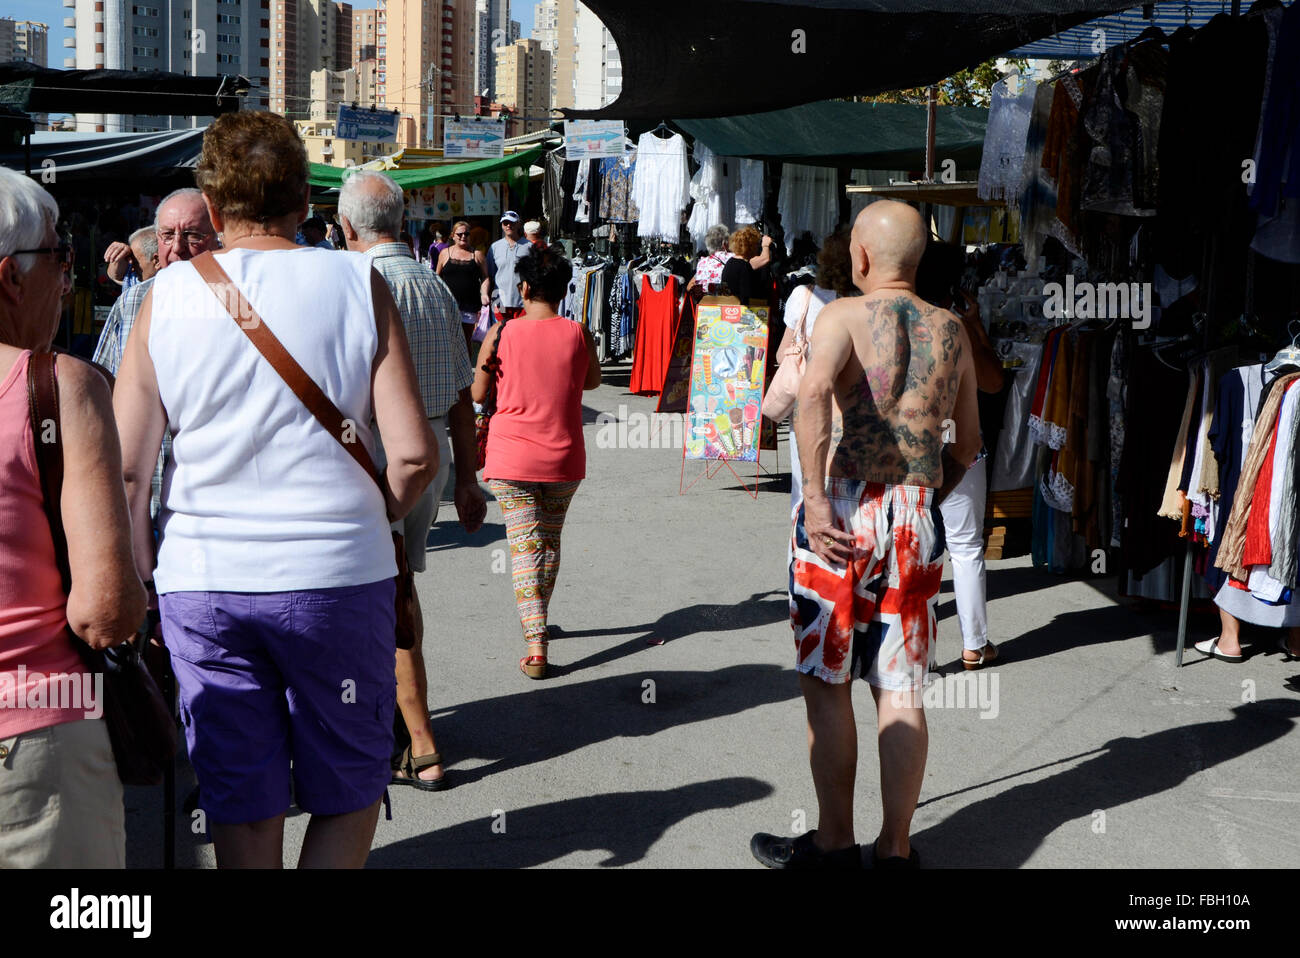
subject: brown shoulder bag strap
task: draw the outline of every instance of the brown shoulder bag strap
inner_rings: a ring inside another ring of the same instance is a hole
[[[264,322],[211,253],[206,252],[190,260],[198,273],[247,337],[309,411],[376,483],[388,501],[383,479],[370,455],[360,441],[344,439],[349,423],[337,407],[303,369]]]
[[[70,589],[71,579],[61,509],[61,497],[64,468],[55,359],[53,353],[32,353],[29,358],[27,375],[30,418],[36,459],[43,496],[43,504],[52,535],[57,563],[65,593]]]

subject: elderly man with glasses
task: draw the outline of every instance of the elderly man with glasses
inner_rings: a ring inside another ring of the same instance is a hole
[[[183,188],[170,193],[158,206],[155,221],[157,241],[157,262],[159,271],[176,262],[188,260],[208,250],[214,250],[220,247],[199,190],[195,188]],[[117,375],[124,348],[141,306],[153,283],[152,277],[125,290],[112,307],[92,359]],[[157,516],[163,469],[170,455],[170,436],[166,436],[154,478],[150,515]]]

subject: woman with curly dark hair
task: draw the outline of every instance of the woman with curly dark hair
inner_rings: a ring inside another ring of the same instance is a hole
[[[582,430],[581,394],[602,382],[594,341],[585,326],[559,316],[559,306],[573,273],[559,246],[534,250],[519,262],[518,273],[525,311],[492,327],[482,344],[482,361],[472,386],[473,401],[483,403],[496,379],[496,406],[488,435],[484,475],[502,510],[510,547],[516,603],[529,653],[519,661],[521,670],[530,678],[544,678],[547,664],[547,610],[558,572],[561,534],[567,509],[585,473],[585,448]]]

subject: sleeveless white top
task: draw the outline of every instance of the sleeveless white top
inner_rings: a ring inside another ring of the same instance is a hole
[[[189,262],[178,262],[161,271],[154,280],[149,348],[173,439],[171,460],[167,465],[158,520],[161,536],[155,579],[157,592],[214,591],[262,593],[363,585],[395,576],[396,566],[384,501],[376,484],[311,414],[249,340]],[[355,426],[356,437],[373,456],[371,374],[377,346],[368,257],[358,253],[305,249],[272,251],[230,250],[216,259],[285,348]]]

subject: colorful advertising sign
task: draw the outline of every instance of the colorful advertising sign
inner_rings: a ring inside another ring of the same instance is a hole
[[[685,444],[685,459],[757,462],[761,427],[760,410],[766,375],[766,354],[768,342],[768,307],[757,303],[747,306],[711,302],[706,298],[697,309],[694,351],[691,370],[690,407]]]

